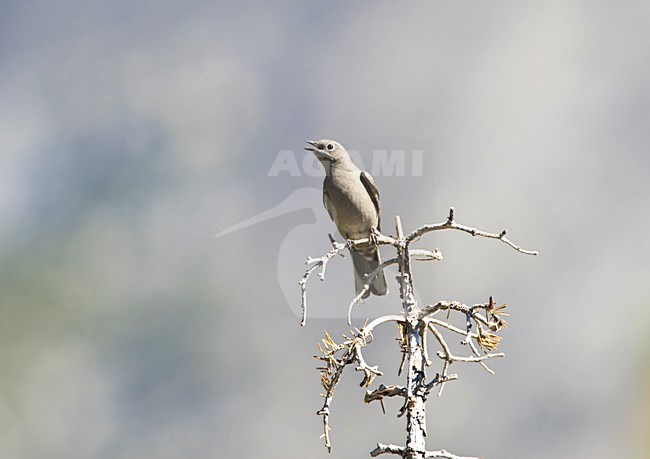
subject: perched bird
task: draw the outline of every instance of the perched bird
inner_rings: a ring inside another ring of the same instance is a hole
[[[341,236],[349,240],[372,238],[375,230],[380,231],[380,210],[379,195],[373,178],[366,172],[361,170],[353,163],[344,147],[335,141],[325,139],[316,141],[306,141],[312,146],[304,148],[313,152],[325,169],[326,175],[323,184],[323,203]],[[381,263],[378,247],[371,242],[352,251],[356,291],[358,295],[363,289],[367,275],[373,272]],[[388,292],[383,269],[375,278],[363,298],[367,298],[371,294],[384,295]]]

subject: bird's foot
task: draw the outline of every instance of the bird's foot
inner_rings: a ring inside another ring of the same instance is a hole
[[[370,232],[369,237],[370,242],[373,246],[377,246],[378,244],[378,238],[381,234],[377,229],[373,227]]]
[[[355,244],[354,240],[348,238],[347,240],[346,238],[346,244],[349,250],[351,251],[355,250],[355,248],[356,244]]]

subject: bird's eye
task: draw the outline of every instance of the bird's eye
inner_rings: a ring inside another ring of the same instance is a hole
[[[328,151],[332,151],[334,149],[334,145],[332,143],[328,143],[330,144],[327,144],[326,148]]]

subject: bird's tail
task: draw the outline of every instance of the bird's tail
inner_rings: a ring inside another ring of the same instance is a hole
[[[376,250],[367,258],[361,254],[355,251],[352,251],[352,257],[354,269],[355,285],[357,295],[362,291],[366,282],[366,276],[372,273],[381,263],[380,255],[378,250]],[[388,291],[383,269],[376,276],[373,281],[368,292],[364,294],[363,299],[367,298],[371,293],[379,296],[386,295]]]

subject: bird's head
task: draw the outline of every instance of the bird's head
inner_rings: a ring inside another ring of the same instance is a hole
[[[327,169],[327,165],[330,164],[341,161],[349,161],[350,158],[348,153],[342,145],[335,141],[326,139],[322,139],[317,141],[305,141],[312,147],[305,147],[305,150],[312,151],[318,159]]]

